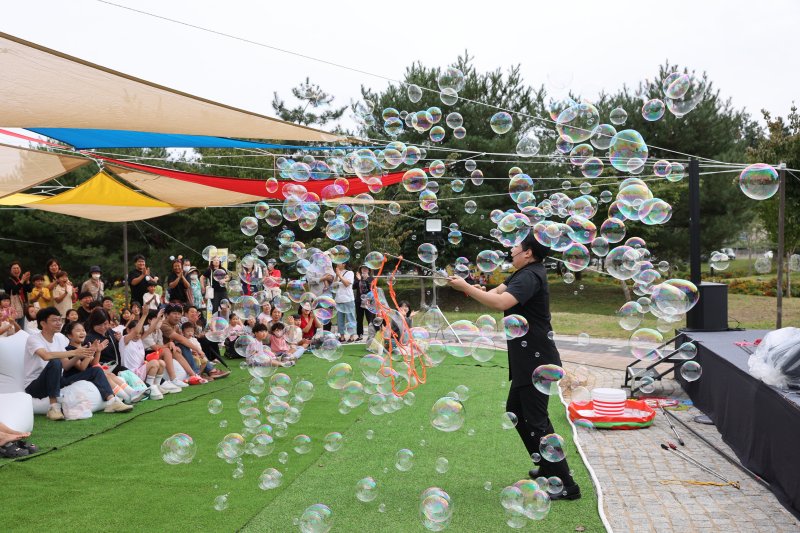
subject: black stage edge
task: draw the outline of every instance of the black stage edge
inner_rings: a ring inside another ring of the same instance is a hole
[[[698,348],[695,360],[702,366],[702,377],[694,382],[686,382],[676,370],[676,376],[696,407],[711,418],[725,441],[732,449],[743,465],[770,483],[772,491],[783,505],[800,519],[800,393],[785,392],[765,384],[748,373],[749,354],[734,343],[744,341],[751,342],[764,337],[768,330],[748,330],[749,331],[701,332],[683,331],[676,341],[676,346],[692,340]]]

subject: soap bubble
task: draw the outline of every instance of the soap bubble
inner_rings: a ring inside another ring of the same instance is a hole
[[[493,131],[498,134],[504,134],[511,130],[513,123],[512,115],[504,111],[502,111],[493,115],[490,120],[490,126]]]
[[[225,435],[217,447],[217,454],[220,458],[228,460],[234,460],[241,456],[245,451],[245,446],[246,442],[243,436],[237,433],[231,433],[226,435]]]
[[[401,449],[396,453],[395,460],[395,467],[400,471],[409,471],[413,467],[414,461],[414,454],[411,450],[407,449]]]
[[[741,173],[739,179],[739,186],[743,193],[749,197],[756,200],[764,200],[772,197],[778,191],[780,183],[778,174],[773,167],[762,163],[756,163],[745,168]]]
[[[562,111],[558,116],[556,120],[556,127],[561,139],[574,144],[582,142],[591,138],[595,133],[600,124],[599,119],[599,113],[597,109],[593,104],[586,102],[577,103]]]
[[[277,373],[270,378],[270,390],[273,395],[281,397],[285,397],[290,394],[292,386],[292,380],[287,374],[281,373]]]
[[[346,405],[351,408],[357,407],[363,403],[365,398],[364,385],[357,381],[350,381],[341,388],[342,396],[342,402]]]
[[[565,458],[564,439],[559,435],[554,433],[545,436],[541,438],[539,447],[542,458],[550,462],[559,462]]]
[[[437,80],[439,88],[443,90],[448,88],[458,92],[464,88],[465,82],[465,78],[463,73],[460,69],[453,67],[448,67],[441,70]]]
[[[686,74],[677,72],[673,72],[666,77],[662,82],[662,88],[666,97],[672,99],[680,99],[684,97],[691,86],[691,78]]]
[[[754,270],[759,274],[766,274],[770,272],[772,268],[772,263],[769,257],[762,256],[757,258],[754,264]]]
[[[624,109],[620,107],[616,107],[610,112],[609,119],[612,124],[617,125],[621,125],[625,123],[627,119],[628,115]]]
[[[283,474],[275,468],[266,468],[259,477],[259,487],[263,490],[270,490],[279,487],[283,481]]]
[[[225,511],[228,507],[228,494],[223,494],[225,495],[220,495],[215,498],[213,506],[215,510],[220,511]]]
[[[532,382],[536,389],[547,395],[557,395],[559,390],[558,385],[559,381],[564,377],[564,370],[560,366],[553,364],[539,365],[534,371],[532,375]]]
[[[371,477],[367,477],[360,480],[356,483],[356,498],[363,502],[371,502],[378,496],[377,486],[377,482]]]
[[[204,260],[209,262],[218,255],[218,249],[213,245],[207,245],[203,250],[201,254]]]
[[[463,118],[461,114],[457,112],[452,112],[447,115],[446,120],[447,126],[453,129],[460,128],[463,124]]]
[[[497,322],[495,318],[490,315],[481,315],[476,319],[475,324],[478,327],[481,334],[489,336],[493,334],[497,329]]]
[[[618,131],[610,124],[601,124],[597,129],[590,140],[591,144],[596,148],[602,150],[608,149],[614,136]]]
[[[620,327],[628,331],[632,331],[639,327],[644,317],[641,307],[637,302],[625,302],[616,313]]]
[[[300,518],[298,523],[301,533],[328,533],[333,526],[333,512],[329,507],[320,503],[312,505],[305,509]]]
[[[425,263],[434,263],[438,256],[438,251],[435,245],[428,243],[423,243],[417,248],[418,256],[421,261]]]
[[[548,493],[553,495],[561,493],[564,489],[564,485],[562,480],[556,476],[553,476],[547,479],[547,485],[546,489]]]
[[[641,168],[645,163],[648,157],[648,148],[640,133],[635,130],[629,129],[620,131],[613,137],[609,151],[609,160],[613,167],[622,172],[630,172]]]
[[[420,101],[422,97],[422,90],[418,85],[414,84],[409,84],[407,87],[407,95],[409,99],[413,104]]]
[[[696,356],[697,352],[697,348],[695,344],[691,342],[685,342],[678,348],[678,352],[677,354],[680,358],[688,360],[692,359]]]
[[[652,361],[660,359],[662,357],[659,346],[663,343],[663,336],[659,331],[649,328],[640,328],[633,333],[629,340],[629,345],[632,355],[639,360]]]
[[[435,468],[436,472],[442,474],[446,473],[449,469],[449,460],[444,457],[438,457],[435,462]]]
[[[161,446],[161,451],[162,459],[168,464],[186,464],[191,463],[196,454],[197,448],[191,436],[183,433],[179,433],[173,435],[165,440]]]
[[[420,512],[422,516],[423,524],[427,529],[434,531],[440,531],[446,528],[452,516],[452,503],[449,494],[440,488],[436,487],[431,487],[422,492],[420,499]]]
[[[505,430],[512,429],[517,426],[518,422],[518,418],[516,414],[512,412],[505,412],[501,417],[501,427]]]
[[[516,314],[512,314],[503,318],[503,325],[505,336],[505,338],[509,340],[521,337],[528,333],[528,321],[524,316]]]
[[[306,454],[310,452],[312,447],[312,439],[307,435],[301,434],[294,437],[293,442],[293,448],[296,453],[301,454]]]
[[[258,220],[254,217],[249,216],[241,219],[240,224],[240,228],[243,234],[247,236],[252,236],[256,234],[258,230]]]
[[[431,409],[430,418],[433,427],[444,432],[451,432],[456,431],[463,426],[465,419],[465,409],[460,400],[445,396],[436,401]]]
[[[540,149],[540,141],[534,132],[527,132],[521,137],[516,146],[516,153],[523,157],[531,157],[537,155]]]
[[[723,271],[727,269],[730,265],[730,260],[727,254],[720,252],[714,251],[711,255],[709,260],[709,264],[714,270],[719,271]]]
[[[338,363],[330,368],[327,375],[327,382],[328,386],[334,389],[342,389],[345,385],[351,381],[352,375],[352,367],[346,363]]]
[[[228,321],[222,317],[218,316],[211,319],[208,324],[206,332],[206,337],[213,342],[222,342],[226,336],[229,325]]]
[[[644,119],[648,121],[656,121],[663,117],[665,110],[665,106],[663,101],[659,99],[651,99],[643,104],[641,111]]]
[[[335,452],[341,449],[344,440],[342,434],[337,432],[330,432],[324,437],[323,442],[324,449],[330,452]]]
[[[699,363],[695,361],[687,361],[681,366],[680,371],[681,376],[688,382],[692,382],[697,380],[701,377],[702,373],[702,369]]]
[[[218,399],[213,399],[208,402],[208,409],[209,413],[216,415],[222,412],[223,408],[223,402]]]
[[[684,314],[694,307],[699,299],[699,292],[696,286],[688,280],[678,279],[670,279],[653,287],[651,295],[651,300],[660,311],[665,314],[674,315]]]
[[[464,208],[466,213],[470,214],[474,214],[477,210],[477,204],[472,200],[470,200],[465,203],[465,207]]]
[[[370,269],[377,270],[380,268],[384,260],[384,257],[382,253],[375,251],[368,253],[364,260],[364,264],[368,266]]]

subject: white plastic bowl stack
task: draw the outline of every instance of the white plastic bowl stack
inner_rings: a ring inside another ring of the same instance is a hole
[[[600,416],[620,416],[624,415],[626,402],[626,395],[625,391],[621,389],[603,388],[594,388],[591,393],[594,412]]]

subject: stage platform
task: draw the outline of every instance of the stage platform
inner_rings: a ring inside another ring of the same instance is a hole
[[[684,332],[675,345],[692,340],[698,348],[696,360],[702,366],[702,377],[694,382],[685,382],[676,371],[676,376],[696,407],[711,418],[725,441],[735,452],[742,464],[760,476],[769,483],[774,494],[794,515],[800,517],[800,391],[783,391],[765,384],[748,373],[749,354],[735,342],[752,342],[766,335],[769,330],[749,330],[720,332]]]

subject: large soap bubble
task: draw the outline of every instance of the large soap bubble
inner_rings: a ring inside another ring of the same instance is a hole
[[[183,463],[187,464],[192,462],[197,450],[196,445],[191,436],[183,433],[178,433],[166,439],[161,446],[161,452],[163,460],[168,464],[179,464]]]
[[[588,140],[594,135],[600,125],[598,109],[592,104],[585,101],[580,103],[576,103],[561,112],[556,119],[556,128],[561,138],[562,139],[574,144]]]
[[[465,418],[465,409],[463,405],[460,401],[449,396],[445,396],[436,401],[431,410],[430,417],[433,427],[444,432],[455,432],[463,426]]]
[[[504,134],[508,132],[512,128],[513,122],[512,116],[508,112],[502,111],[493,115],[490,120],[490,126],[493,131],[498,134]]]
[[[778,191],[779,185],[779,178],[777,173],[773,167],[762,163],[756,163],[745,168],[741,173],[739,179],[739,186],[743,193],[749,197],[756,200],[764,200],[770,198]]]
[[[646,162],[649,153],[648,148],[641,134],[635,130],[629,129],[618,132],[612,139],[609,151],[609,158],[613,167],[622,172],[630,172],[635,171],[643,167]]]
[[[565,372],[562,367],[552,364],[541,365],[535,369],[532,375],[532,382],[536,389],[545,394],[550,395],[557,395],[559,390],[558,385],[559,381],[563,378]]]
[[[683,314],[687,312],[695,306],[699,299],[699,292],[697,286],[688,280],[678,279],[671,279],[653,287],[653,291],[651,295],[651,300],[660,311],[666,314],[673,315]]]

